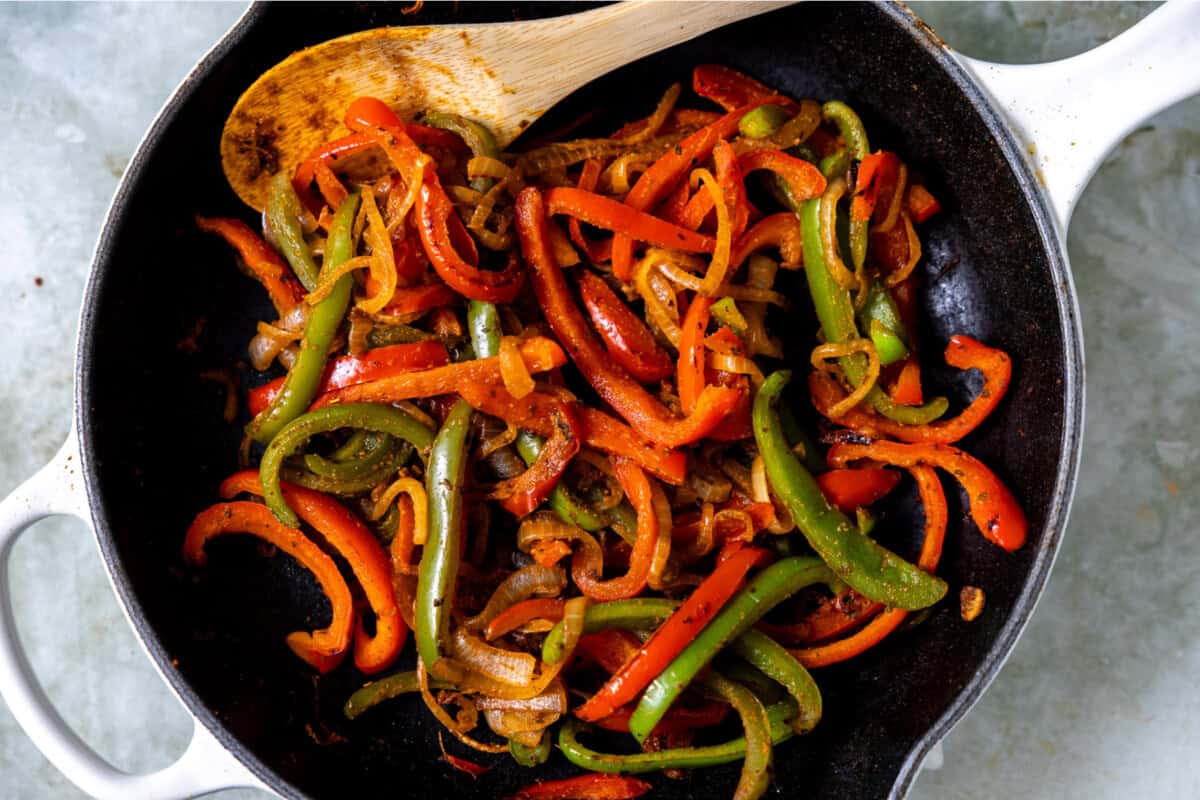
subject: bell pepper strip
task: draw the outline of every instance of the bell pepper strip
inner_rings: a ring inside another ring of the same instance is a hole
[[[459,401],[453,408],[433,442],[426,479],[428,502],[428,532],[420,564],[415,602],[415,630],[418,653],[421,659],[436,676],[443,645],[448,636],[464,533],[464,506],[463,495],[467,466],[467,442],[473,410],[467,403]]]
[[[893,490],[900,480],[900,475],[892,470],[877,468],[863,468],[861,469],[836,469],[817,475],[815,479],[822,492],[832,505],[844,513],[853,514],[857,508],[868,507]]]
[[[299,219],[303,211],[300,200],[286,174],[281,171],[272,180],[264,215],[264,226],[269,233],[269,237],[285,258],[305,290],[311,292],[317,287],[320,271],[315,262],[305,238]]]
[[[417,693],[419,689],[416,671],[408,671],[393,674],[366,684],[352,694],[343,707],[343,713],[347,719],[353,720],[372,708],[388,700],[406,694]],[[431,677],[428,682],[431,689],[443,690],[455,688],[452,684]]]
[[[780,96],[775,90],[740,72],[721,65],[703,64],[695,67],[693,71],[693,91],[699,96],[715,102],[728,112],[763,98],[772,98],[775,106],[787,111],[791,115],[798,112],[799,106],[789,98]]]
[[[305,412],[316,395],[323,375],[330,347],[348,308],[354,283],[351,275],[345,275],[336,282],[331,292],[311,308],[297,357],[286,377],[283,385],[269,406],[253,417],[246,432],[261,444],[267,444],[288,424]],[[335,215],[327,243],[322,272],[335,269],[354,254],[353,225],[359,202],[359,194],[354,194],[344,202]]]
[[[528,768],[538,767],[548,761],[553,749],[551,734],[547,729],[542,735],[537,745],[532,747],[513,738],[509,738],[509,746],[510,754],[519,765]]]
[[[369,350],[357,356],[349,355],[333,359],[325,369],[317,388],[317,393],[322,394],[355,385],[420,370],[446,365],[449,361],[449,356],[444,344],[434,340],[394,345]],[[248,394],[248,406],[251,414],[257,415],[269,406],[282,389],[285,379],[279,378],[252,389]]]
[[[690,219],[687,215],[687,208],[691,201],[692,196],[688,182],[680,182],[676,188],[656,209],[657,214],[668,221],[683,227],[690,227]],[[611,259],[611,245],[608,254]],[[698,192],[707,196],[708,192]],[[710,204],[707,208],[711,208]]]
[[[779,105],[788,102],[787,98],[773,95],[756,99],[727,113],[711,123],[691,134],[657,160],[643,173],[625,198],[625,204],[639,211],[647,211],[664,199],[688,174],[693,167],[708,158],[717,141],[733,136],[742,117],[750,111],[762,105],[771,104]],[[612,260],[613,272],[622,281],[629,282],[633,272],[633,238],[618,232],[613,239]]]
[[[392,583],[392,573],[387,553],[361,521],[338,502],[320,493],[283,482],[281,488],[290,507],[296,509],[302,519],[320,533],[324,539],[348,564],[363,590],[375,618],[375,635],[369,637],[360,620],[356,630],[354,654],[355,666],[365,674],[374,674],[388,667],[398,656],[407,636],[408,629],[399,613]],[[234,474],[222,483],[219,492],[222,498],[229,499],[241,493],[263,494],[258,472],[246,470]]]
[[[665,379],[672,373],[672,362],[646,326],[617,296],[603,279],[589,271],[583,270],[578,273],[580,295],[594,326],[611,356],[635,378],[644,383],[651,383]]]
[[[914,223],[922,223],[942,210],[941,203],[921,184],[910,184],[906,192],[905,199],[905,207]]]
[[[795,214],[790,212],[782,212],[765,217],[744,233],[735,243],[731,252],[730,270],[736,270],[754,252],[769,247],[779,248],[784,265],[795,267],[802,263],[802,234],[800,224]]]
[[[557,598],[530,598],[517,603],[500,613],[489,622],[485,630],[485,638],[490,641],[500,637],[534,620],[544,619],[556,622],[562,620],[564,600]]]
[[[627,664],[584,704],[574,711],[577,716],[587,721],[595,721],[613,714],[621,706],[635,699],[658,675],[741,587],[750,568],[769,553],[759,548],[745,548],[718,566],[692,593],[672,616],[660,627],[632,661]]]
[[[389,406],[370,404],[345,404],[308,412],[298,417],[282,428],[265,450],[260,465],[260,474],[264,501],[282,523],[295,527],[299,521],[287,502],[280,487],[280,471],[285,459],[300,451],[313,436],[344,428],[364,429],[389,434],[408,442],[420,451],[426,450],[432,441],[433,433],[414,418],[402,411]]]
[[[438,736],[439,745],[441,749],[441,759],[458,771],[467,774],[476,779],[490,771],[494,767],[481,765],[472,761],[454,755],[445,750],[443,737],[440,730]]]
[[[830,598],[823,598],[814,610],[796,623],[776,623],[760,622],[756,628],[776,640],[792,646],[825,641],[848,633],[861,626],[882,611],[886,606],[861,595],[850,589],[846,589]]]
[[[321,161],[316,164],[315,171],[315,177],[318,189],[327,206],[335,211],[348,196],[348,192],[332,170],[326,162]]]
[[[887,151],[877,151],[864,157],[859,165],[854,186],[850,212],[852,222],[869,222],[876,214],[880,197],[889,202],[894,189],[901,161],[894,153]],[[887,209],[881,209],[885,214]]]
[[[682,485],[686,476],[686,455],[681,451],[667,449],[644,438],[638,432],[604,412],[583,405],[579,411],[582,440],[585,445],[613,455],[628,458],[659,478],[674,485]],[[551,435],[553,431],[548,410],[560,402],[560,398],[536,391],[519,400],[512,396],[496,379],[492,383],[474,382],[463,382],[456,389],[459,395],[476,409],[543,437]]]
[[[464,385],[478,383],[498,383],[501,379],[499,356],[452,363],[428,369],[401,373],[331,391],[319,397],[314,407],[320,408],[345,402],[388,403],[454,393]],[[532,337],[523,341],[520,346],[521,355],[530,372],[543,372],[566,364],[565,354],[553,340],[543,337]]]
[[[973,431],[994,411],[1006,392],[1011,380],[1012,362],[1008,355],[1001,350],[984,345],[971,337],[957,335],[952,337],[945,352],[946,362],[959,369],[977,369],[984,375],[984,384],[976,398],[957,417],[916,426],[899,424],[860,409],[852,409],[837,420],[842,425],[871,438],[889,437],[910,443],[947,444],[957,442]],[[828,409],[845,394],[830,376],[814,374],[810,378],[810,388],[814,405],[818,411],[827,416]]]
[[[188,564],[204,566],[207,560],[205,545],[212,539],[225,534],[248,533],[268,542],[297,560],[315,576],[332,607],[332,619],[329,627],[311,632],[292,632],[285,640],[294,653],[322,673],[329,672],[339,664],[349,646],[354,624],[353,600],[350,591],[335,562],[299,530],[280,523],[265,506],[255,502],[240,501],[216,504],[197,515],[188,530],[183,544],[183,555]]]
[[[568,232],[573,243],[585,253],[591,262],[598,263],[608,261],[611,257],[611,237],[597,242],[590,241],[583,233],[580,220],[576,217],[568,217]],[[577,187],[581,191],[594,192],[597,186],[603,165],[599,159],[593,158],[585,161],[578,180]]]
[[[819,688],[810,674],[786,649],[769,636],[752,628],[731,643],[730,649],[750,664],[783,686],[796,701],[800,713],[791,721],[795,732],[801,734],[811,731],[818,723],[822,715],[823,703]]]
[[[696,295],[691,301],[681,327],[677,373],[677,385],[681,408],[685,414],[690,414],[696,408],[700,395],[705,388],[705,371],[706,351],[704,341],[711,314],[711,308],[714,302],[713,298]]]
[[[526,516],[548,498],[572,459],[580,450],[580,427],[576,403],[559,403],[551,409],[551,422],[553,433],[545,442],[536,460],[526,471],[515,477],[499,482],[489,497],[499,500],[501,506],[519,518]]]
[[[547,211],[550,215],[566,215],[597,227],[627,235],[634,240],[661,247],[690,252],[711,253],[715,244],[713,238],[667,222],[659,218],[598,194],[571,187],[555,187],[546,191],[544,200]]]
[[[907,616],[907,612],[901,609],[892,608],[884,611],[855,633],[844,639],[790,652],[804,666],[814,668],[841,662],[864,652],[879,643],[897,628]],[[924,465],[917,465],[909,469],[916,481],[924,508],[925,530],[923,545],[917,563],[924,571],[933,572],[939,563],[948,520],[948,512],[944,491],[933,469]]]
[[[846,104],[840,101],[828,101],[822,107],[822,116],[825,121],[834,124],[846,146],[846,155],[852,164],[857,161],[860,165],[869,156],[870,148],[866,131],[859,116]],[[860,274],[865,264],[868,246],[869,220],[855,219],[852,214],[850,222],[849,239],[852,261],[856,273]]]
[[[461,301],[460,295],[448,286],[440,283],[431,283],[399,288],[395,289],[389,302],[379,313],[383,315],[400,315],[420,313],[435,308],[456,305]],[[373,296],[377,286],[376,282],[369,277],[366,288],[369,296]]]
[[[927,607],[939,601],[948,590],[945,582],[911,564],[867,537],[840,511],[832,506],[810,474],[791,450],[781,428],[777,408],[784,388],[791,379],[790,371],[777,371],[767,378],[755,397],[753,413],[754,434],[771,487],[781,503],[785,506],[809,544],[841,580],[865,596],[898,608],[915,610]]]
[[[719,702],[710,701],[695,707],[673,707],[664,717],[652,732],[652,736],[676,735],[720,724],[728,716],[729,705]],[[627,733],[629,729],[629,721],[635,707],[631,705],[626,705],[616,711],[611,715],[595,722],[596,727],[610,731]]]
[[[827,342],[843,342],[859,337],[853,305],[848,291],[837,285],[826,265],[819,234],[821,198],[805,201],[800,210],[803,238],[805,273],[818,320]],[[879,413],[893,420],[907,424],[924,424],[940,417],[949,406],[944,397],[936,398],[919,407],[900,406],[893,402],[880,387],[874,386],[866,398]],[[867,372],[866,358],[857,354],[842,358],[839,362],[850,383],[857,387],[862,384]]]
[[[911,338],[889,289],[880,281],[872,281],[858,316],[862,329],[866,331],[874,344],[882,366],[887,366],[900,361],[909,355],[908,342]]]
[[[536,783],[522,789],[504,800],[635,800],[653,789],[652,785],[640,780],[614,775],[589,774],[570,778]]]
[[[828,583],[836,579],[820,559],[791,557],[780,560],[767,567],[747,583],[688,644],[655,679],[646,689],[630,720],[630,731],[639,742],[643,742],[678,697],[721,649],[754,625],[772,608],[801,589],[816,583]]]
[[[639,466],[624,458],[618,458],[614,460],[614,472],[622,489],[637,511],[637,537],[634,544],[628,571],[620,577],[604,580],[601,571],[601,566],[586,548],[577,550],[572,561],[572,578],[582,593],[591,600],[610,601],[634,597],[645,589],[659,537],[669,535],[669,531],[660,530],[659,519],[654,505],[650,480]]]
[[[737,167],[743,176],[759,170],[770,170],[786,183],[792,202],[802,202],[821,195],[825,190],[827,181],[819,169],[809,162],[779,150],[761,149],[742,154],[737,160]]]
[[[640,597],[635,599],[610,601],[590,604],[586,610],[583,633],[585,637],[608,629],[637,630],[652,630],[669,618],[679,606],[678,602],[669,599]],[[564,626],[560,622],[547,634],[542,646],[542,660],[548,664],[557,664],[562,660],[564,649]]]
[[[642,647],[642,641],[630,631],[616,628],[611,628],[581,637],[575,651],[575,656],[594,662],[611,675],[619,671],[638,654]],[[627,727],[620,729],[627,731]]]
[[[305,454],[303,459],[305,468],[316,475],[337,480],[354,480],[374,471],[388,456],[393,454],[396,449],[390,436],[373,434],[364,443],[356,457],[339,460],[332,459],[313,453]],[[366,434],[362,430],[356,434]]]
[[[770,779],[773,752],[769,718],[762,702],[750,689],[743,685],[725,678],[715,671],[710,671],[698,678],[707,691],[727,702],[737,711],[743,725],[746,755],[732,800],[756,800],[766,792]]]
[[[517,224],[523,251],[530,267],[535,291],[552,329],[586,379],[610,405],[647,439],[671,448],[697,441],[712,431],[738,402],[740,392],[726,387],[709,387],[704,390],[693,413],[682,419],[676,417],[621,368],[611,363],[572,299],[561,269],[554,259],[546,240],[546,220],[541,195],[536,188],[530,187],[521,192],[516,202]]]
[[[498,158],[500,151],[492,131],[483,124],[460,115],[435,111],[425,112],[422,119],[426,125],[453,133],[463,140],[473,155],[477,157]],[[471,186],[476,192],[485,193],[495,184],[494,179],[479,177],[472,181]]]
[[[598,531],[608,524],[607,518],[585,505],[570,492],[561,480],[555,486],[549,497],[548,505],[555,514],[566,523],[576,525],[590,532]],[[528,431],[522,431],[518,435],[515,443],[518,454],[528,467],[536,462],[546,439]]]
[[[1012,552],[1020,548],[1025,541],[1027,530],[1027,523],[1023,512],[1013,495],[997,476],[978,460],[959,449],[945,444],[904,444],[886,441],[879,441],[866,445],[842,443],[832,447],[827,457],[831,465],[840,466],[852,461],[866,459],[907,468],[923,463],[939,468],[953,475],[967,493],[969,499],[971,516],[985,538],[1007,551]]]
[[[559,731],[558,744],[566,759],[580,768],[615,774],[639,774],[670,769],[699,768],[729,763],[744,759],[747,750],[745,737],[741,737],[716,745],[676,748],[626,755],[600,753],[583,745],[578,738],[585,724],[568,716]],[[790,697],[766,708],[772,745],[780,744],[795,735],[787,721],[796,714],[795,702]]]
[[[230,218],[210,218],[197,215],[194,222],[201,231],[218,234],[236,250],[245,267],[265,288],[278,314],[283,317],[303,300],[304,290],[283,261],[260,236],[242,221]]]
[[[482,270],[463,258],[452,234],[452,226],[461,226],[452,203],[441,186],[435,172],[427,169],[418,197],[416,207],[420,238],[431,263],[439,276],[448,286],[467,298],[492,302],[511,302],[519,295],[524,279],[524,271],[519,259],[513,258],[505,269],[498,271]],[[459,239],[465,238],[460,232]]]
[[[744,184],[744,175],[738,158],[734,150],[727,141],[721,140],[714,146],[713,155],[716,171],[716,176],[726,200],[731,222],[731,235],[733,240],[737,240],[747,229],[752,211]],[[709,192],[703,192],[704,196],[709,196]]]

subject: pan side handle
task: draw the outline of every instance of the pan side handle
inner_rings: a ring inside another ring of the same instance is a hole
[[[1001,107],[1025,148],[1038,178],[1042,182],[1064,235],[1079,195],[1106,156],[1123,137],[1153,115],[1200,91],[1200,3],[1193,0],[1170,0],[1132,28],[1103,45],[1077,56],[1045,64],[1005,65],[954,55]]]
[[[72,432],[52,461],[0,502],[0,692],[21,727],[44,756],[85,793],[102,800],[168,800],[198,796],[222,789],[238,787],[265,788],[262,783],[228,752],[198,720],[188,747],[176,762],[156,772],[142,775],[128,774],[112,766],[83,741],[61,717],[41,687],[20,643],[11,600],[8,560],[18,536],[37,521],[55,515],[73,515],[91,524],[76,434]]]

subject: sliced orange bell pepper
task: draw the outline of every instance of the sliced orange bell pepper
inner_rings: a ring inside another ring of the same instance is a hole
[[[754,252],[769,247],[779,248],[785,256],[793,254],[798,258],[801,252],[802,240],[802,233],[797,215],[791,212],[781,212],[766,217],[759,221],[735,241],[730,260],[730,270],[736,270]]]
[[[578,271],[580,295],[592,321],[610,355],[635,378],[645,384],[666,379],[672,372],[672,362],[642,320],[622,302],[603,279],[588,270]]]
[[[817,483],[830,502],[844,513],[853,514],[857,508],[866,508],[893,490],[900,480],[900,476],[896,471],[880,468],[861,468],[859,469],[834,469],[816,476]]]
[[[811,163],[778,150],[763,149],[742,154],[736,162],[743,176],[758,170],[771,170],[786,182],[794,199],[798,202],[822,195],[826,187],[826,180],[817,167]]]
[[[558,598],[530,598],[510,606],[491,620],[485,630],[485,636],[489,641],[500,637],[534,620],[544,619],[556,622],[561,620],[564,612],[565,600]]]
[[[594,263],[600,263],[608,261],[611,257],[611,236],[596,243],[589,240],[583,235],[580,219],[571,216],[568,220],[568,228],[571,240],[582,250],[586,253],[590,261]],[[603,165],[599,159],[592,158],[584,162],[577,185],[580,190],[591,192],[595,191]]]
[[[328,392],[318,397],[313,407],[319,407],[339,402],[364,402],[387,403],[454,393],[462,386],[479,383],[494,383],[501,380],[499,356],[465,361],[418,371],[410,371]],[[563,365],[566,361],[565,354],[554,341],[543,337],[532,337],[521,342],[520,349],[522,357],[531,373],[543,372]]]
[[[957,335],[951,338],[945,353],[946,362],[960,369],[978,369],[984,375],[984,384],[976,398],[956,417],[921,425],[904,425],[859,408],[851,409],[835,421],[869,438],[888,437],[911,443],[936,443],[949,444],[959,441],[978,427],[995,409],[1005,394],[1011,380],[1012,360],[1001,350],[989,347],[967,336]],[[814,372],[810,378],[810,390],[814,406],[827,417],[829,408],[843,398],[845,393],[828,374]]]
[[[630,631],[617,628],[610,628],[581,636],[574,654],[594,662],[611,675],[616,673],[640,651],[643,642]]]
[[[901,161],[894,153],[887,151],[878,151],[869,154],[863,159],[858,168],[851,206],[851,219],[858,221],[870,220],[875,213],[880,196],[890,203]],[[882,209],[885,214],[888,209]]]
[[[799,621],[792,623],[776,623],[760,622],[755,627],[781,643],[790,646],[822,642],[851,632],[884,610],[884,604],[869,599],[848,589],[831,598],[822,598],[816,607]]]
[[[551,493],[574,456],[579,452],[581,442],[577,403],[559,402],[550,411],[552,432],[532,465],[518,476],[497,483],[490,496],[500,501],[501,506],[519,518],[525,517],[538,507]]]
[[[653,788],[651,784],[631,777],[612,774],[589,773],[584,775],[559,780],[540,782],[524,788],[504,800],[634,800],[648,792]]]
[[[695,165],[707,159],[717,141],[731,137],[737,130],[741,118],[751,110],[765,104],[782,104],[790,101],[784,97],[774,95],[759,98],[731,111],[687,137],[652,164],[639,178],[624,200],[626,204],[639,211],[645,211],[655,206],[670,193]],[[614,236],[612,258],[614,275],[627,283],[632,277],[633,238],[619,233]]]
[[[681,451],[669,450],[645,438],[624,423],[597,409],[584,406],[579,409],[583,441],[588,446],[610,454],[629,458],[659,478],[674,485],[681,485],[686,478],[686,455]],[[463,383],[457,387],[458,394],[475,409],[499,418],[520,428],[545,436],[552,435],[549,412],[560,400],[556,397],[539,391],[517,400],[498,381],[490,383]]]
[[[570,187],[556,187],[546,191],[544,200],[549,215],[566,215],[597,227],[627,235],[636,240],[661,247],[690,252],[711,253],[715,245],[714,238],[672,224],[650,214],[636,210],[625,204],[592,192]]]
[[[685,414],[690,414],[695,408],[701,394],[705,388],[706,351],[704,342],[706,330],[710,320],[710,309],[715,302],[713,298],[696,295],[689,306],[681,326],[681,334],[679,340],[679,355],[677,365],[677,385],[681,408]]]
[[[518,231],[525,257],[529,264],[535,291],[549,323],[581,372],[602,398],[646,438],[671,448],[697,441],[712,431],[738,402],[740,394],[737,390],[716,386],[705,388],[693,413],[682,419],[676,417],[621,368],[609,359],[572,298],[562,272],[548,246],[544,208],[540,192],[530,186],[519,194],[516,206]]]
[[[369,350],[358,356],[342,356],[332,360],[326,369],[318,388],[318,394],[413,371],[444,365],[449,362],[449,356],[444,345],[439,342],[431,341],[393,345]],[[285,379],[280,378],[251,389],[248,394],[248,407],[252,416],[257,415],[270,404],[281,389]]]
[[[601,564],[589,556],[594,552],[583,548],[577,549],[572,561],[572,578],[585,596],[598,601],[625,599],[638,595],[645,589],[659,535],[669,535],[669,531],[661,531],[653,499],[653,491],[650,480],[639,466],[624,458],[613,458],[614,473],[626,496],[635,508],[637,515],[637,532],[628,570],[624,575],[608,580],[603,580]]]
[[[300,531],[281,524],[266,506],[258,503],[242,501],[216,504],[198,514],[187,531],[183,547],[184,561],[201,567],[208,561],[204,548],[208,541],[221,535],[243,533],[254,535],[293,557],[314,575],[331,604],[332,618],[328,627],[311,632],[293,632],[286,637],[287,644],[295,654],[322,673],[329,672],[337,666],[348,649],[354,624],[353,600],[350,591],[335,562]]]
[[[921,184],[912,184],[907,189],[905,199],[905,205],[914,223],[922,223],[942,210],[941,203]]]
[[[365,674],[376,673],[390,666],[399,654],[407,634],[407,627],[399,613],[392,583],[392,569],[388,555],[369,530],[356,516],[335,500],[319,492],[284,482],[281,486],[285,499],[303,520],[319,532],[325,540],[349,565],[360,585],[375,616],[375,635],[368,636],[360,620],[355,635],[354,659],[356,667]],[[227,500],[243,492],[261,496],[262,488],[257,470],[246,470],[234,474],[223,482],[218,492]]]
[[[195,222],[200,230],[220,235],[226,242],[236,249],[242,261],[250,272],[265,288],[280,317],[284,316],[303,300],[304,289],[282,258],[256,233],[245,222],[230,218],[209,218],[196,215]]]
[[[595,721],[612,715],[622,706],[634,700],[700,632],[742,586],[748,571],[770,553],[760,548],[744,548],[716,567],[673,614],[659,627],[634,658],[629,662],[586,702],[574,711],[577,717],[586,721]]]
[[[945,444],[904,444],[887,441],[877,441],[870,444],[839,443],[834,445],[827,455],[830,465],[842,466],[851,461],[866,459],[908,468],[923,464],[940,468],[951,474],[963,487],[969,498],[971,516],[985,538],[1009,552],[1017,550],[1025,541],[1027,530],[1025,515],[1013,495],[994,473],[978,460],[959,449]]]

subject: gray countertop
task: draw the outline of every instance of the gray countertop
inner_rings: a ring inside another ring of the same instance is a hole
[[[1200,101],[1191,100],[1163,114],[1123,141],[1086,191],[1070,228],[1069,247],[1082,308],[1088,358],[1086,452],[1069,530],[1045,598],[994,687],[945,742],[945,766],[920,777],[913,798],[1200,797],[1200,773],[1193,768],[1200,713],[1200,617],[1191,605],[1200,590],[1200,425],[1197,421],[1200,362]],[[5,320],[0,359],[0,495],[50,458],[69,428],[74,335],[83,284],[107,203],[141,135],[179,79],[242,11],[237,4],[0,4],[0,208],[9,247],[0,276],[0,319]],[[115,764],[132,771],[162,767],[185,748],[188,718],[152,670],[114,600],[89,533],[80,522],[43,521],[16,546],[11,565],[17,615],[33,663],[66,719]],[[1070,55],[1106,40],[1151,10],[1140,4],[916,4],[917,9],[949,43],[972,56],[1028,62]],[[39,755],[0,703],[0,797],[48,800],[82,796]]]

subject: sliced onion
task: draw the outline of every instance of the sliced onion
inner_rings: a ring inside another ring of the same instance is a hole
[[[388,486],[375,503],[368,518],[373,521],[380,520],[400,494],[407,494],[411,499],[413,514],[413,545],[425,545],[428,527],[427,518],[427,497],[424,485],[418,480],[406,476],[398,479]]]
[[[881,369],[879,357],[873,342],[866,338],[856,338],[844,342],[823,344],[814,349],[811,356],[811,362],[816,369],[829,372],[837,369],[829,364],[829,360],[853,356],[859,352],[867,357],[867,373],[862,383],[847,396],[829,408],[825,413],[832,419],[838,418],[862,402],[877,383]]]
[[[356,302],[356,307],[368,314],[381,312],[393,299],[398,283],[398,277],[394,254],[392,239],[381,215],[372,192],[362,192],[362,202],[367,216],[367,226],[365,232],[365,242],[370,249],[370,274],[377,287],[373,294]]]
[[[623,137],[622,141],[629,145],[640,143],[657,135],[673,110],[680,96],[683,87],[678,83],[674,83],[666,91],[657,105],[654,112],[645,120],[645,125],[639,130],[627,136]]]
[[[715,544],[714,537],[715,513],[713,503],[705,502],[702,507],[697,536],[678,555],[685,565],[695,562],[711,552]]]
[[[525,362],[521,355],[519,341],[516,337],[506,336],[501,338],[499,353],[500,374],[505,387],[514,398],[521,399],[535,390],[535,383]]]
[[[555,597],[565,589],[567,580],[564,571],[556,567],[550,567],[534,564],[518,570],[507,577],[494,591],[484,609],[477,615],[466,621],[465,626],[471,630],[482,630],[498,615],[517,603],[534,596],[545,597]]]
[[[791,305],[786,296],[774,290],[744,285],[723,284],[718,289],[717,295],[730,297],[736,300],[768,303],[782,307]],[[681,267],[679,261],[663,261],[658,264],[658,268],[667,279],[679,287],[699,292],[703,285],[703,278],[692,274]]]
[[[615,195],[624,195],[628,193],[632,184],[631,177],[645,171],[653,161],[648,155],[637,153],[628,153],[613,160],[600,176],[599,185]]]
[[[710,353],[708,363],[713,369],[730,373],[748,375],[755,387],[760,386],[765,379],[760,369],[754,360],[746,357],[724,353]]]
[[[901,269],[886,276],[884,283],[891,288],[906,280],[911,275],[922,255],[921,243],[910,218],[907,213],[902,213],[901,217],[906,230],[908,246],[908,255],[906,263]]]
[[[707,169],[697,169],[692,172],[692,182],[698,181],[712,197],[717,220],[716,244],[699,292],[706,297],[718,297],[718,291],[724,282],[729,267],[732,244],[732,226],[729,210],[726,204],[724,192],[716,178]]]
[[[715,514],[714,521],[714,526],[725,520],[733,520],[743,526],[744,534],[739,536],[727,537],[727,542],[730,538],[747,542],[753,539],[755,532],[753,520],[749,513],[741,509],[722,509]]]
[[[660,273],[661,265],[654,260],[651,253],[662,252],[651,249],[635,268],[635,287],[645,304],[648,319],[670,344],[677,349],[682,335],[677,297],[669,282]]]
[[[528,687],[532,682],[538,661],[530,654],[511,651],[489,645],[481,639],[468,632],[465,626],[459,626],[452,634],[449,647],[452,657],[471,670],[486,678],[513,686]]]
[[[281,366],[290,371],[299,355],[299,346],[296,344],[291,344],[278,353],[277,358]]]
[[[687,486],[694,490],[696,497],[702,502],[708,504],[724,502],[729,499],[733,488],[732,483],[728,478],[716,474],[705,465],[699,464],[694,468],[688,471]]]
[[[567,711],[567,696],[564,683],[560,678],[555,678],[542,693],[532,698],[523,700],[515,700],[491,697],[484,695],[478,697],[475,704],[480,711],[518,711],[539,713],[562,714]]]
[[[776,519],[765,528],[769,533],[778,534],[788,533],[795,528],[795,523],[786,507],[778,502],[770,488],[765,469],[765,464],[761,455],[756,455],[751,469],[752,485],[752,496],[755,502],[770,502],[776,509]]]
[[[516,438],[519,432],[519,428],[509,422],[504,430],[491,437],[486,438],[481,442],[478,451],[479,458],[487,458],[497,451],[511,444]]]
[[[672,543],[672,517],[670,505],[665,493],[656,482],[652,482],[652,502],[658,521],[658,533],[648,573],[647,584],[650,588],[659,591],[666,589],[673,579],[676,570],[670,562]]]
[[[486,156],[474,156],[467,163],[467,176],[473,180],[479,178],[503,179],[510,173],[511,168],[500,160]]]
[[[839,177],[829,183],[820,201],[819,208],[820,215],[819,226],[819,235],[824,259],[831,277],[838,286],[844,289],[849,289],[857,283],[857,277],[846,266],[841,256],[836,224],[838,204],[846,189],[846,181]]]
[[[560,665],[566,662],[583,634],[586,617],[586,612],[589,604],[587,597],[577,597],[569,599],[564,605],[563,622],[564,629],[563,646],[564,657],[559,661]]]
[[[889,203],[888,212],[883,221],[870,229],[874,232],[882,233],[890,231],[897,221],[903,204],[902,200],[907,186],[908,169],[902,161],[898,169],[896,185]]]
[[[468,746],[483,752],[494,753],[507,752],[508,745],[490,745],[475,740],[459,727],[458,722],[450,716],[442,706],[437,703],[429,688],[428,675],[424,663],[418,658],[416,667],[419,688],[421,696],[426,705],[437,720],[459,740]]]

